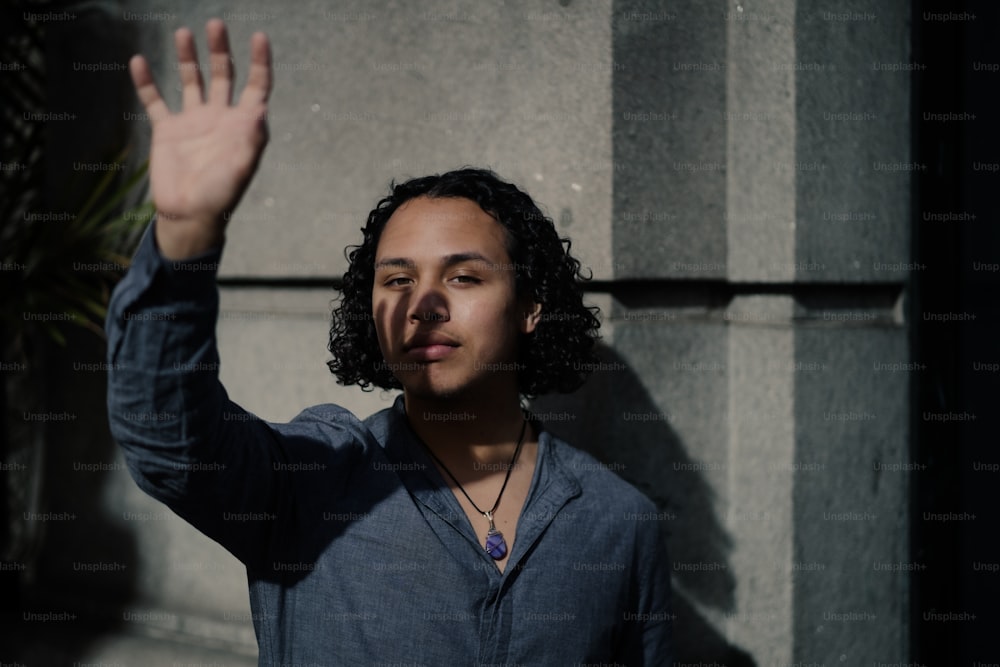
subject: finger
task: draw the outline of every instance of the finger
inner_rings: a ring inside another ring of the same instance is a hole
[[[175,46],[178,56],[178,62],[182,87],[182,96],[184,109],[202,104],[202,80],[198,64],[193,34],[186,28],[180,28],[175,33]]]
[[[209,54],[211,77],[208,99],[210,104],[223,105],[228,106],[231,100],[234,71],[227,31],[224,22],[218,19],[211,19],[206,26],[206,30],[208,37]]]
[[[251,62],[246,86],[241,94],[239,103],[241,107],[252,108],[267,101],[272,86],[272,66],[269,40],[264,32],[255,32],[251,39]]]
[[[142,55],[134,55],[129,62],[130,74],[139,99],[145,108],[151,123],[155,123],[169,116],[170,113],[155,84],[148,63]]]

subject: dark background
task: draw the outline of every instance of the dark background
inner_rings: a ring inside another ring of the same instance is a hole
[[[914,160],[928,166],[914,180],[914,262],[928,267],[913,273],[912,309],[914,362],[927,364],[928,370],[914,374],[914,454],[928,468],[915,477],[912,519],[913,561],[928,565],[913,578],[911,636],[914,662],[930,665],[967,665],[999,654],[993,634],[1000,626],[998,574],[981,568],[998,562],[996,474],[974,468],[999,463],[997,421],[1000,373],[973,369],[975,364],[1000,362],[1000,330],[997,305],[1000,283],[997,272],[975,270],[978,264],[1000,262],[1000,235],[997,197],[1000,174],[976,166],[1000,161],[1000,136],[998,132],[1000,72],[983,69],[981,62],[1000,67],[1000,6],[993,2],[951,2],[919,0],[914,4],[913,39],[914,61],[928,65],[913,77]],[[976,314],[976,319],[950,326],[923,319],[923,312],[962,312]],[[975,13],[976,20],[944,22],[921,20],[924,11]],[[944,423],[924,419],[924,411],[968,413],[977,419]],[[924,512],[969,513],[974,521],[924,521]],[[923,618],[929,612],[976,615],[973,621],[942,622]],[[924,213],[949,211],[976,218],[945,222],[924,219]],[[924,114],[946,112],[975,114],[975,119],[941,122]]]

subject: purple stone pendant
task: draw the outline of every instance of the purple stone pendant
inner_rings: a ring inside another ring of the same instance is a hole
[[[484,512],[484,516],[490,521],[490,527],[485,542],[485,550],[493,559],[498,560],[504,558],[507,554],[507,545],[501,532],[495,529],[492,516],[492,512]]]

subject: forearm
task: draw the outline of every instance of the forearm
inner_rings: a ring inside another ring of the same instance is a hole
[[[255,33],[251,40],[251,64],[247,84],[237,105],[231,104],[233,69],[227,33],[223,22],[213,18],[206,25],[212,81],[206,100],[193,35],[186,27],[176,30],[175,41],[182,86],[183,110],[172,114],[160,95],[145,57],[136,54],[128,64],[138,97],[148,112],[152,128],[149,169],[151,194],[159,216],[143,240],[132,268],[113,294],[107,321],[110,365],[108,402],[112,432],[136,465],[204,463],[199,459],[239,428],[221,428],[219,420],[228,402],[218,379],[218,358],[214,334],[219,302],[215,277],[228,218],[251,180],[267,140],[266,108],[271,79],[270,46],[264,33]],[[249,430],[266,440],[266,426]]]
[[[108,410],[111,433],[123,449],[130,473],[142,489],[161,501],[246,562],[268,536],[270,522],[226,522],[227,515],[249,512],[267,516],[278,515],[281,479],[273,473],[273,461],[285,455],[271,428],[231,402],[218,379],[219,361],[215,336],[219,293],[214,281],[220,250],[182,262],[171,262],[158,253],[151,228],[140,246],[131,269],[112,295],[107,324],[109,344]]]
[[[218,294],[215,282],[215,270],[220,254],[219,250],[182,262],[171,262],[159,255],[154,239],[155,222],[140,245],[131,269],[113,293],[107,319],[109,368],[108,407],[112,433],[128,452],[142,450],[149,459],[163,458],[162,463],[181,463],[184,457],[192,456],[213,434],[216,416],[221,413],[225,395],[218,381],[218,357],[214,333],[218,309]]]

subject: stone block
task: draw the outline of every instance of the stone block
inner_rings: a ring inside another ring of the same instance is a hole
[[[811,466],[796,472],[792,506],[794,514],[796,581],[794,607],[796,645],[794,659],[803,662],[906,662],[908,651],[909,579],[923,566],[911,557],[909,546],[909,496],[912,478],[921,468],[911,459],[909,429],[909,387],[915,368],[908,358],[905,330],[900,326],[847,323],[834,327],[800,327],[795,334],[795,420],[796,461]]]
[[[922,65],[912,62],[910,40],[910,6],[850,2],[831,8],[798,3],[795,19],[794,45],[796,56],[795,104],[796,108],[795,146],[796,278],[802,282],[904,282],[909,271],[910,194],[915,174],[929,167],[911,161],[911,79]]]
[[[729,52],[738,56],[727,60],[726,124],[728,167],[726,188],[727,278],[737,282],[789,282],[795,279],[795,239],[796,219],[795,196],[796,174],[793,167],[796,151],[794,0],[731,9],[726,16]]]
[[[749,652],[761,665],[791,663],[794,614],[795,577],[791,564],[794,551],[793,506],[795,448],[793,412],[795,403],[794,362],[795,347],[791,319],[794,306],[790,296],[747,296],[734,299],[727,308],[729,353],[731,360],[727,392],[729,437],[726,530],[733,544],[730,576],[735,580],[734,603],[726,618],[718,620],[733,640]]]
[[[223,272],[228,276],[337,276],[347,267],[342,248],[358,241],[367,213],[386,192],[390,181],[471,165],[488,166],[529,191],[566,234],[572,234],[584,262],[601,278],[611,277],[610,235],[612,164],[610,125],[612,69],[610,2],[596,0],[541,7],[523,0],[495,6],[439,1],[389,6],[360,2],[307,4],[290,15],[266,0],[252,0],[220,15],[228,23],[238,71],[245,70],[248,38],[256,29],[268,32],[274,49],[275,82],[269,110],[271,139],[257,175],[229,227],[230,255]],[[132,22],[149,43],[155,74],[172,108],[179,100],[171,33],[182,24],[196,29],[204,61],[203,23],[218,13],[218,7],[191,4],[178,13],[175,3],[152,0],[129,3],[151,19]]]
[[[621,1],[613,4],[613,55],[616,66],[611,83],[613,91],[612,137],[615,170],[612,189],[613,211],[614,276],[618,279],[665,277],[718,280],[726,275],[726,183],[727,179],[726,100],[727,52],[724,13],[728,8],[726,1],[669,3]]]

